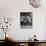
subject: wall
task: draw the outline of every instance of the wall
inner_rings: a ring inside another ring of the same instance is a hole
[[[45,32],[46,29],[45,26],[46,28],[45,23],[46,19],[45,21],[46,11],[46,6],[43,5],[43,7],[37,8],[36,9],[30,6],[29,1],[27,0],[0,0],[0,18],[4,17],[4,16],[8,17],[12,17],[13,19],[12,25],[10,31],[7,32],[9,33],[18,40],[26,40],[30,38],[28,37],[32,37],[35,33],[36,34],[38,39],[41,40],[42,40],[46,39],[45,36],[46,33]],[[32,12],[33,14],[33,27],[30,29],[21,29],[20,26],[20,12]],[[1,33],[5,34],[1,31],[0,30],[0,35],[2,35]],[[0,37],[1,40],[2,38],[5,39],[1,36]]]

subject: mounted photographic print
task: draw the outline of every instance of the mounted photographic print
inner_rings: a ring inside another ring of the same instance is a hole
[[[20,27],[23,28],[32,28],[32,12],[20,12]]]

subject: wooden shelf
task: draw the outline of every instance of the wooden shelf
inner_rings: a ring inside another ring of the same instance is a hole
[[[5,45],[8,46],[6,45],[13,46],[11,45],[16,46],[22,46],[19,44],[23,44],[23,46],[41,46],[39,45],[44,46],[46,46],[46,40],[35,41],[23,40],[12,40],[14,41],[7,39],[5,40],[0,40],[0,46],[3,45],[1,46]]]

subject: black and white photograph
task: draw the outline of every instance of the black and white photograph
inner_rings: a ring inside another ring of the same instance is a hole
[[[20,27],[23,28],[32,28],[32,12],[20,12]]]

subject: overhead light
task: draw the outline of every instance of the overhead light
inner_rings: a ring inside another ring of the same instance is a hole
[[[43,0],[29,0],[30,5],[35,8],[37,8],[41,6],[43,2]]]

